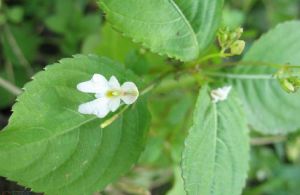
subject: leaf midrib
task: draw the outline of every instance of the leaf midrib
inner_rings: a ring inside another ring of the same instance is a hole
[[[217,159],[217,151],[218,143],[218,139],[222,141],[224,143],[225,147],[227,147],[228,148],[224,141],[220,138],[219,138],[218,134],[219,128],[219,119],[217,106],[214,102],[213,105],[213,113],[215,121],[215,132],[216,134],[214,142],[215,142],[214,155],[214,168],[213,172],[215,173],[216,172],[216,168],[218,164]],[[215,194],[212,192],[214,192],[215,180],[216,180],[215,175],[216,174],[212,174],[214,175],[213,180],[211,184],[211,194]],[[234,187],[230,188],[233,189],[233,188]],[[233,186],[233,181],[232,184]]]
[[[215,130],[215,138],[214,142],[215,146],[214,151],[214,157],[213,162],[214,166],[213,171],[213,178],[210,188],[210,193],[213,194],[215,183],[216,177],[215,179],[216,165],[216,160],[217,156],[216,154],[217,150],[217,146],[218,130],[218,123],[217,108],[216,103],[211,103],[213,108],[213,114],[215,125],[214,124]]]

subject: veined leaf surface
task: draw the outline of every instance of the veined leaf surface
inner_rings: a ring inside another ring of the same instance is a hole
[[[103,188],[129,170],[137,160],[143,149],[149,120],[149,114],[147,110],[144,97],[140,97],[139,101],[109,126],[104,129],[99,127],[103,120],[90,115],[83,115],[76,111],[80,104],[95,99],[94,95],[79,92],[76,88],[77,84],[90,79],[94,73],[100,73],[107,78],[114,75],[122,82],[130,80],[140,85],[137,77],[130,72],[125,70],[118,64],[108,59],[91,55],[79,55],[69,59],[63,59],[59,63],[48,66],[46,70],[39,73],[35,76],[33,81],[25,86],[25,92],[18,98],[18,102],[13,108],[14,112],[7,127],[0,134],[0,175],[8,178],[33,189],[33,191],[49,194],[79,195],[92,193]]]
[[[185,61],[196,59],[200,53],[204,51],[212,41],[214,39],[216,31],[219,25],[223,4],[223,0],[125,0],[99,0],[100,5],[106,14],[108,20],[117,30],[130,37],[136,42],[141,42],[145,47],[149,48],[154,52],[167,55]]]
[[[185,147],[182,159],[182,167],[185,189],[188,195],[198,195],[202,194],[221,195],[240,195],[244,186],[248,168],[249,152],[249,145],[247,124],[240,104],[234,93],[230,94],[227,100],[217,103],[213,103],[210,97],[208,87],[203,87],[200,92],[194,114],[194,121],[185,142]]]

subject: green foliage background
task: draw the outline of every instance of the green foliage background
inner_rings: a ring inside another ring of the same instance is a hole
[[[103,17],[103,12],[93,0],[32,0],[26,1],[18,0],[3,0],[0,9],[0,77],[5,79],[22,88],[26,82],[30,81],[32,75],[41,70],[48,64],[52,64],[63,58],[79,53],[88,54],[92,53],[108,57],[122,64],[142,78],[145,83],[154,79],[154,74],[180,65],[180,62],[154,53],[118,33],[118,29],[113,29]],[[191,78],[186,75],[177,78],[169,77],[163,81],[162,85],[156,88],[149,99],[149,108],[152,116],[152,120],[145,149],[134,168],[128,173],[123,172],[123,176],[107,188],[104,193],[109,194],[146,194],[150,191],[154,194],[183,195],[183,184],[178,166],[180,162],[184,140],[192,123],[194,106],[197,100],[198,90],[202,78]],[[248,195],[258,195],[262,194],[273,195],[298,195],[300,180],[300,133],[293,133],[286,136],[280,136],[268,137],[251,131],[251,150],[249,174],[243,194]],[[264,33],[273,28],[279,23],[300,18],[300,4],[298,0],[227,0],[223,9],[222,24],[234,28],[240,26],[244,27],[245,32],[243,38],[247,43],[247,49]],[[0,86],[0,120],[2,128],[6,125],[15,96]],[[206,43],[198,43],[201,47],[188,52],[192,54],[191,58],[202,52],[213,53],[217,50],[217,46],[213,46],[206,51],[200,49],[214,40],[211,36]],[[0,183],[0,192],[24,189],[1,178]],[[272,58],[261,53],[250,52],[244,59],[253,59]],[[289,34],[289,29],[285,29],[281,32],[282,39],[299,37],[299,34]],[[266,48],[260,48],[260,50],[275,50],[281,47],[284,51],[285,46],[276,46],[276,40]],[[286,48],[286,55],[297,50],[297,48]],[[179,57],[183,54],[175,50],[170,56]],[[299,116],[291,115],[295,123],[299,124]],[[20,154],[20,159],[26,159],[26,154]],[[134,36],[143,40],[142,33]],[[278,115],[285,113],[283,109],[278,110]],[[244,70],[237,69],[237,71],[251,72],[251,69]],[[260,123],[253,119],[253,123],[261,127]],[[173,48],[169,43],[165,43],[166,48]],[[299,56],[294,63],[300,64]],[[3,169],[5,162],[0,161]],[[8,170],[14,180],[14,174]],[[268,124],[275,127],[279,124]],[[0,144],[5,145],[4,139]],[[121,76],[122,71],[117,70]],[[244,94],[243,90],[237,92]],[[218,63],[219,59],[212,62]],[[32,124],[27,124],[28,129]],[[159,47],[155,44],[154,49]],[[259,105],[252,101],[255,106]],[[119,135],[116,131],[114,136]],[[142,149],[136,147],[137,151]]]

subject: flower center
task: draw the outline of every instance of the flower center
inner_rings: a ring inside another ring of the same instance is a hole
[[[121,92],[117,90],[109,90],[108,92],[107,90],[106,96],[110,98],[120,96],[121,94]]]

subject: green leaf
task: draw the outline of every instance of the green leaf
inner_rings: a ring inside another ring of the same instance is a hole
[[[184,186],[183,179],[182,179],[180,167],[175,167],[174,170],[174,180],[172,188],[167,194],[168,195],[182,195],[186,194],[184,188]]]
[[[158,55],[152,53],[144,49],[139,47],[139,45],[135,44],[129,39],[123,36],[119,33],[114,30],[109,24],[105,23],[101,28],[101,32],[96,33],[89,36],[84,40],[81,51],[85,54],[93,53],[99,55],[108,57],[112,59],[120,62],[124,64],[138,75],[147,73],[150,68],[153,68],[158,65],[161,69],[161,65],[166,63],[164,58]]]
[[[300,65],[300,22],[296,21],[281,24],[258,40],[247,53],[243,59],[246,62],[256,62],[252,66],[241,65],[235,68],[232,73],[246,75],[258,75],[258,77],[248,77],[248,79],[231,79],[243,101],[247,116],[249,122],[254,129],[266,134],[283,134],[297,130],[300,128],[300,122],[299,117],[300,111],[300,92],[293,94],[286,93],[280,86],[277,80],[273,78],[263,79],[267,75],[271,75],[275,73],[277,69],[260,64],[260,62],[265,63]],[[262,75],[262,78],[258,78]]]
[[[141,87],[137,77],[124,69],[118,64],[106,58],[89,55],[79,55],[69,59],[63,59],[58,63],[47,67],[46,71],[38,73],[30,83],[25,86],[25,92],[18,98],[18,102],[13,108],[14,112],[7,127],[0,134],[0,175],[4,176],[36,191],[48,194],[57,194],[74,195],[91,194],[97,190],[103,189],[107,184],[112,182],[128,171],[137,160],[144,147],[145,137],[148,127],[149,117],[144,98],[140,97],[138,102],[132,106],[128,110],[109,126],[104,129],[99,128],[103,120],[90,115],[82,115],[76,111],[80,104],[94,99],[93,95],[79,92],[76,88],[76,84],[90,79],[94,73],[100,73],[107,78],[114,74],[122,82],[131,80]]]
[[[144,49],[139,49],[141,50],[134,50],[127,54],[125,61],[126,66],[132,70],[132,71],[138,75],[145,75],[147,72],[148,74],[150,64],[149,63],[147,59],[148,56],[146,56],[144,51],[142,50]]]
[[[166,1],[158,0],[145,0],[141,1],[131,0],[98,0],[102,9],[103,9],[106,14],[107,19],[117,30],[122,32],[125,35],[132,38],[136,42],[141,42],[144,46],[149,48],[154,52],[167,55],[185,61],[196,59],[208,46],[213,40],[220,21],[221,11],[223,4],[223,0],[203,0],[199,1],[189,0],[170,0]]]
[[[15,6],[10,8],[6,10],[5,10],[7,18],[9,18],[7,19],[13,23],[18,23],[22,22],[24,15],[24,11],[22,7],[20,6]]]
[[[93,34],[86,38],[84,43],[82,47],[82,52],[85,53],[94,53],[111,58],[120,62],[124,63],[125,61],[126,55],[131,51],[137,48],[136,44],[132,43],[129,39],[125,38],[111,28],[111,26],[107,24],[106,24],[102,26],[101,31],[100,33]]]
[[[182,167],[185,189],[189,195],[209,194],[214,195],[240,195],[244,186],[248,167],[249,151],[248,131],[240,103],[232,91],[227,100],[213,104],[209,94],[209,90],[206,86],[201,89],[198,99],[194,114],[194,123],[185,142],[185,147],[182,159]]]

